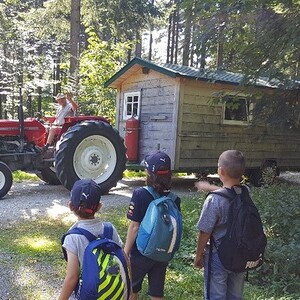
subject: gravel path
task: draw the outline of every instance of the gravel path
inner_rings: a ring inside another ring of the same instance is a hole
[[[0,202],[0,226],[6,226],[21,220],[25,220],[34,219],[43,215],[47,215],[51,217],[56,218],[69,212],[67,205],[69,198],[69,191],[62,186],[53,186],[46,184],[41,181],[34,182],[28,182],[14,183],[10,191]],[[126,188],[120,183],[110,194],[102,197],[102,201],[105,207],[124,204],[127,203],[130,196],[130,187]]]
[[[62,186],[51,186],[39,180],[35,182],[28,182],[14,183],[10,191],[0,202],[0,224],[1,228],[8,226],[18,221],[23,220],[34,219],[42,215],[47,215],[51,217],[56,218],[69,212],[67,205],[69,198],[69,191]],[[144,179],[129,179],[127,180],[121,180],[116,187],[112,189],[108,195],[102,196],[101,201],[103,204],[103,209],[120,205],[128,205],[132,191],[135,188],[144,185]],[[193,186],[196,178],[190,177],[185,178],[175,178],[173,181],[172,190],[180,196],[191,196],[197,194]],[[286,172],[280,176],[280,180],[300,184],[300,173],[294,172]]]
[[[14,183],[10,191],[0,202],[0,226],[3,227],[8,226],[22,220],[34,219],[43,215],[47,215],[51,217],[56,218],[69,212],[67,205],[69,198],[69,191],[62,186],[53,186],[46,184],[43,181],[40,180],[33,182],[27,181],[19,183]],[[133,179],[131,180],[121,180],[116,187],[111,190],[109,194],[101,197],[101,201],[103,205],[103,209],[120,205],[128,205],[130,198],[133,189],[144,184],[144,179]],[[194,178],[187,178],[183,180],[174,180],[174,191],[181,195],[196,193],[193,187]]]

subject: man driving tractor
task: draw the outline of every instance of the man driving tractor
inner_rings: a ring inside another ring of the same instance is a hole
[[[78,106],[76,102],[73,100],[72,95],[71,93],[67,93],[65,94],[59,94],[56,96],[56,100],[59,105],[59,106],[56,113],[55,120],[51,125],[50,129],[49,127],[49,132],[46,144],[43,150],[47,150],[52,144],[56,135],[59,135],[61,128],[65,121],[64,119],[65,117],[74,116]]]

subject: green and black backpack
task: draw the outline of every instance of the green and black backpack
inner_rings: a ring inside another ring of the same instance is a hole
[[[81,267],[81,273],[79,283],[75,291],[76,298],[82,300],[94,300],[98,299],[105,300],[110,300],[114,299],[119,300],[128,300],[130,295],[130,281],[129,270],[123,249],[116,243],[112,239],[113,229],[111,223],[105,221],[104,226],[104,233],[98,237],[95,236],[88,231],[82,228],[74,228],[68,231],[62,238],[62,245],[66,235],[73,234],[77,234],[84,235],[90,242],[86,248],[84,253],[83,264]],[[62,249],[66,260],[67,258],[65,248]]]

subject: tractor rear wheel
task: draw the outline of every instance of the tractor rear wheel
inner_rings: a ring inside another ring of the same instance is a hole
[[[64,186],[70,190],[76,180],[86,178],[92,178],[102,189],[106,194],[112,187],[116,186],[117,182],[122,178],[126,165],[126,149],[124,145],[123,140],[119,135],[118,131],[107,123],[96,121],[86,121],[75,125],[66,132],[56,146],[55,164],[57,177]]]
[[[42,169],[40,173],[37,174],[38,177],[45,182],[51,185],[61,185],[61,183],[58,178],[57,178],[55,169],[53,167],[49,167],[49,168]]]
[[[0,161],[0,199],[6,195],[10,189],[12,185],[13,180],[12,173],[9,167],[4,163]]]
[[[257,187],[259,187],[263,185],[270,185],[274,183],[276,177],[279,176],[280,172],[275,161],[266,161],[261,168],[256,168],[246,171],[246,175],[248,178],[249,182],[253,185]]]

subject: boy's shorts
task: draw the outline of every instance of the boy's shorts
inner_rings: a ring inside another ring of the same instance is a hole
[[[165,262],[158,262],[148,258],[142,255],[135,255],[130,257],[132,273],[132,287],[133,293],[137,293],[141,290],[144,277],[148,274],[148,294],[153,297],[164,297],[164,288],[166,269],[169,263]]]

